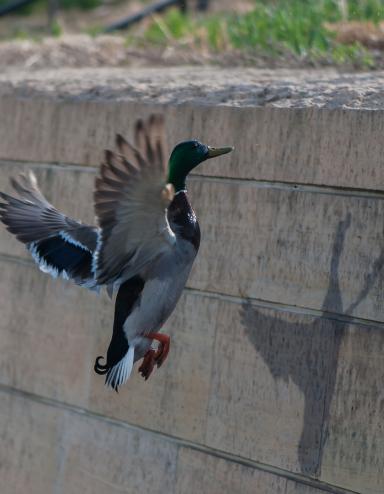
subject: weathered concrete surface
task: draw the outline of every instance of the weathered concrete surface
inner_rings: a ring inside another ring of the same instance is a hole
[[[2,494],[18,494],[23,491],[33,494],[49,493],[64,494],[105,494],[136,493],[148,484],[152,493],[187,494],[203,493],[218,494],[225,492],[291,494],[321,494],[325,491],[267,472],[241,465],[192,449],[185,445],[128,426],[120,422],[112,422],[96,416],[87,415],[76,409],[58,407],[53,403],[47,403],[0,391],[2,410],[0,417],[0,435],[2,442],[0,453],[0,474],[2,482]]]
[[[384,376],[384,341],[381,329],[261,308],[256,305],[222,301],[202,294],[186,293],[166,327],[173,340],[173,348],[168,365],[159,371],[145,384],[137,373],[123,391],[116,395],[102,387],[101,379],[90,372],[96,355],[103,354],[110,337],[112,307],[108,300],[56,280],[52,280],[35,270],[32,264],[8,263],[2,261],[1,293],[0,352],[1,384],[82,407],[103,415],[144,427],[287,470],[314,476],[318,474],[323,455],[327,458],[326,479],[331,484],[361,488],[361,492],[380,492],[384,462],[380,446],[384,440],[381,429],[377,427],[382,413],[381,383]],[[340,471],[346,471],[346,478],[340,483]],[[359,455],[368,446],[366,458]],[[327,438],[323,445],[322,437],[327,428]],[[323,408],[318,405],[327,400],[328,405]],[[369,418],[364,416],[369,406]]]
[[[377,332],[371,328],[354,328],[340,335],[339,359],[335,379],[335,387],[331,405],[327,444],[324,451],[322,466],[322,477],[325,481],[337,478],[342,485],[354,476],[354,490],[371,493],[383,491],[383,467],[380,463],[379,457],[383,458],[383,434],[384,392],[381,385],[377,386],[376,378],[384,379],[384,341],[382,330]],[[370,464],[371,474],[366,470],[362,464]],[[375,434],[367,433],[368,428]]]
[[[168,362],[145,384],[137,373],[119,395],[107,391],[92,370],[95,357],[106,352],[112,325],[113,304],[107,299],[39,273],[16,242],[3,229],[0,234],[0,389],[4,397],[0,420],[6,451],[0,450],[9,473],[0,469],[2,483],[14,494],[30,482],[32,492],[132,492],[144,488],[157,493],[165,475],[163,492],[246,492],[294,494],[345,493],[380,494],[384,491],[383,406],[384,353],[382,269],[383,170],[381,164],[382,111],[306,108],[236,108],[230,105],[215,107],[199,97],[185,106],[160,105],[161,97],[148,104],[119,99],[119,92],[93,94],[89,89],[63,94],[57,75],[46,82],[13,80],[2,92],[0,130],[0,189],[5,189],[8,175],[24,170],[32,160],[47,195],[61,210],[92,222],[92,183],[101,148],[112,145],[115,131],[131,134],[134,119],[155,110],[166,113],[170,145],[193,134],[215,143],[236,144],[237,152],[215,164],[206,163],[190,181],[190,193],[201,221],[203,235],[200,255],[182,300],[166,326],[174,344]],[[40,467],[48,455],[46,474],[40,476]],[[153,473],[146,467],[153,460]]]
[[[176,473],[177,447],[151,435],[126,429],[92,418],[55,407],[49,406],[16,396],[1,393],[2,411],[0,415],[0,432],[2,440],[0,473],[2,482],[2,493],[9,494],[28,492],[32,494],[53,493],[72,494],[79,493],[92,494],[109,492],[113,494],[122,492],[135,493],[143,487],[144,478],[151,486],[151,491],[159,494],[165,492],[173,493]]]
[[[286,69],[274,70],[248,69],[193,66],[190,67],[163,67],[148,68],[136,67],[131,69],[115,68],[44,70],[40,71],[22,70],[8,70],[0,75],[0,95],[39,96],[68,99],[115,100],[178,105],[188,103],[203,105],[241,107],[255,107],[262,106],[284,108],[301,108],[312,107],[333,109],[338,108],[384,110],[384,72],[340,74],[335,69],[307,70],[292,70]]]
[[[133,130],[133,123],[137,115],[145,116],[154,111],[163,111],[167,119],[168,140],[170,146],[186,138],[195,137],[214,144],[236,144],[236,152],[219,162],[207,162],[197,170],[198,174],[231,178],[291,183],[295,185],[306,184],[383,191],[384,177],[384,167],[380,166],[381,160],[381,145],[384,126],[381,111],[362,111],[314,109],[206,107],[193,105],[169,106],[132,102],[118,102],[114,100],[86,101],[82,98],[59,101],[45,98],[19,97],[5,96],[0,99],[0,112],[2,116],[0,158],[5,159],[44,162],[81,164],[97,166],[102,158],[102,150],[114,146],[114,137],[117,132],[130,136]]]

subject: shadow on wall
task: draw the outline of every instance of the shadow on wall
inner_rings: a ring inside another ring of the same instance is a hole
[[[331,399],[335,387],[337,364],[341,342],[348,323],[341,320],[332,319],[330,312],[345,315],[351,315],[357,306],[365,299],[384,265],[384,248],[380,253],[357,298],[345,311],[343,307],[343,302],[339,284],[339,265],[344,246],[346,233],[351,223],[351,217],[349,213],[344,220],[339,223],[333,247],[328,288],[322,307],[324,313],[310,324],[291,323],[281,319],[265,315],[248,302],[243,304],[241,310],[241,319],[250,341],[269,367],[271,373],[276,378],[293,381],[303,393],[305,399],[304,422],[298,449],[298,456],[302,472],[315,476],[320,474],[323,446],[326,439]]]

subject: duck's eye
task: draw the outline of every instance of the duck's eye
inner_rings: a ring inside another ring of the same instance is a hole
[[[196,141],[194,144],[193,142],[193,147],[196,148],[198,147],[198,143]]]

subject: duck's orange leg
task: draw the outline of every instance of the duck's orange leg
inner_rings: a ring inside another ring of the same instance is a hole
[[[141,365],[138,370],[139,373],[147,380],[150,376],[152,372],[156,362],[155,359],[156,351],[152,349],[148,350],[143,359],[143,361]]]
[[[154,356],[154,359],[158,368],[163,364],[167,357],[170,349],[170,336],[162,333],[150,333],[144,336],[147,338],[158,341],[160,343],[159,347]]]

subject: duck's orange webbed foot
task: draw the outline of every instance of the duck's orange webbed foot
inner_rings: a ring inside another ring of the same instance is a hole
[[[156,351],[152,349],[151,349],[149,350],[148,350],[143,359],[143,361],[141,365],[138,370],[139,373],[147,380],[150,376],[156,363],[155,358]]]
[[[168,335],[161,333],[150,333],[144,336],[149,339],[155,340],[159,342],[159,346],[157,350],[151,349],[147,351],[143,358],[142,364],[137,371],[147,380],[150,376],[156,364],[158,368],[163,364],[167,357],[170,349],[170,338]]]
[[[170,349],[170,336],[162,333],[150,333],[145,336],[150,339],[155,340],[159,342],[159,347],[154,356],[155,363],[157,364],[157,367],[159,367],[163,364],[167,357]]]

